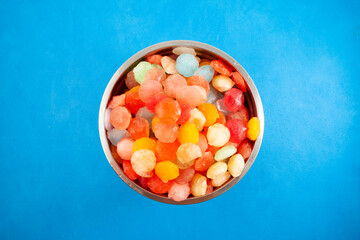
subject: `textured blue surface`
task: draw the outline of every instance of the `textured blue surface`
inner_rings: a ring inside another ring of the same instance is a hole
[[[232,237],[236,239],[360,239],[360,143],[359,139],[360,79],[360,6],[358,1],[274,1],[182,1],[167,1],[162,3],[143,1],[0,1],[0,105],[1,111],[0,134],[0,239],[141,239],[188,239],[192,238],[223,239]],[[109,165],[103,153],[98,136],[98,109],[103,92],[111,76],[124,61],[136,52],[152,44],[172,39],[185,39],[201,41],[218,47],[231,55],[240,62],[252,77],[262,97],[266,120],[263,144],[257,159],[247,175],[231,190],[216,199],[200,204],[188,206],[175,206],[158,203],[143,197],[125,185]]]

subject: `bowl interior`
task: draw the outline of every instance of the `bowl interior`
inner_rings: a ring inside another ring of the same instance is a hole
[[[111,165],[123,181],[127,183],[132,188],[141,194],[154,200],[171,204],[191,204],[206,201],[222,194],[236,184],[246,173],[251,166],[257,155],[261,143],[263,132],[263,112],[260,97],[255,86],[250,77],[242,67],[235,60],[225,53],[209,45],[201,43],[189,41],[183,41],[174,41],[157,44],[142,50],[125,62],[114,75],[108,85],[103,97],[100,109],[99,124],[100,135],[105,153]],[[246,162],[245,167],[241,175],[236,178],[231,177],[223,186],[215,188],[213,193],[200,197],[191,197],[181,202],[177,202],[164,196],[155,194],[142,188],[136,183],[127,178],[111,154],[110,147],[111,143],[106,136],[106,131],[103,122],[105,109],[112,97],[124,93],[127,88],[125,84],[125,80],[127,73],[133,69],[137,64],[148,56],[153,54],[168,55],[172,54],[172,50],[179,46],[185,46],[194,48],[200,58],[205,58],[210,60],[221,59],[226,62],[243,75],[248,85],[249,89],[244,95],[245,99],[245,106],[249,109],[250,118],[255,116],[259,118],[261,123],[261,134],[255,142],[252,153]]]

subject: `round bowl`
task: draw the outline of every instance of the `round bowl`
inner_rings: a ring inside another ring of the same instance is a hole
[[[142,195],[154,200],[165,203],[172,204],[181,205],[198,203],[206,201],[216,197],[222,194],[234,186],[248,171],[252,165],[259,151],[263,137],[264,127],[264,117],[263,108],[260,96],[254,83],[249,75],[241,65],[234,59],[226,53],[210,45],[200,42],[184,40],[173,40],[152,45],[136,53],[120,66],[109,82],[106,88],[101,101],[99,113],[99,133],[102,146],[108,161],[120,178],[130,187]],[[232,178],[222,186],[214,189],[213,193],[199,197],[192,197],[180,202],[175,201],[164,196],[158,195],[144,189],[136,183],[130,180],[124,173],[115,160],[111,153],[109,140],[107,139],[106,130],[104,126],[104,118],[106,108],[113,95],[119,95],[126,89],[125,80],[126,74],[130,71],[141,61],[147,56],[154,54],[168,55],[172,53],[172,49],[181,46],[190,47],[195,49],[199,57],[206,58],[211,60],[219,58],[233,66],[236,70],[240,72],[245,79],[249,90],[244,94],[247,105],[249,111],[250,117],[257,117],[260,121],[260,134],[254,144],[252,152],[246,163],[242,173],[239,177]]]

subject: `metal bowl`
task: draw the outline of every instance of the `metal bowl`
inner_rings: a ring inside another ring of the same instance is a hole
[[[120,178],[133,189],[142,195],[154,200],[165,203],[181,205],[198,203],[206,201],[221,195],[232,187],[246,174],[253,163],[259,151],[263,137],[264,127],[264,116],[262,103],[256,87],[251,78],[241,65],[233,58],[224,52],[210,45],[195,41],[181,40],[174,40],[160,43],[150,46],[138,52],[128,59],[113,75],[106,88],[101,101],[99,115],[99,133],[102,146],[108,161]],[[180,202],[177,202],[164,196],[158,195],[144,189],[136,183],[128,179],[113,157],[110,150],[110,143],[106,135],[106,130],[104,126],[104,118],[106,108],[113,95],[118,95],[125,91],[125,81],[126,74],[147,56],[154,54],[168,55],[172,53],[172,49],[180,46],[190,47],[195,49],[199,57],[206,58],[211,60],[219,58],[226,61],[242,74],[246,81],[249,89],[245,94],[245,100],[251,117],[255,116],[259,118],[260,124],[261,132],[254,144],[252,152],[241,175],[235,178],[230,178],[230,180],[222,186],[215,189],[213,193],[200,197],[192,197]]]

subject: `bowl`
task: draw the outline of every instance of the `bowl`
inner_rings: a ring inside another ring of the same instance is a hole
[[[142,195],[159,202],[178,205],[193,204],[203,202],[214,198],[222,194],[231,188],[245,176],[255,160],[260,148],[263,136],[264,128],[264,117],[263,108],[260,96],[254,83],[249,75],[245,70],[236,60],[226,53],[210,45],[200,42],[185,40],[176,40],[158,43],[148,47],[136,53],[120,66],[110,80],[106,88],[101,101],[99,113],[99,133],[102,146],[107,159],[110,164],[119,177],[130,187]],[[192,197],[180,202],[175,201],[164,196],[155,194],[143,188],[128,178],[115,160],[111,153],[110,146],[111,144],[107,138],[106,131],[104,124],[105,111],[107,106],[113,95],[118,95],[124,92],[126,88],[125,83],[126,74],[130,71],[141,61],[147,56],[154,54],[167,55],[171,54],[173,48],[181,46],[190,47],[195,49],[199,57],[206,58],[211,60],[219,58],[231,65],[242,74],[248,85],[248,91],[244,94],[247,107],[249,111],[250,117],[257,117],[260,121],[260,134],[254,144],[252,152],[246,163],[241,175],[235,178],[231,177],[228,182],[220,187],[214,189],[213,193],[199,197]]]

